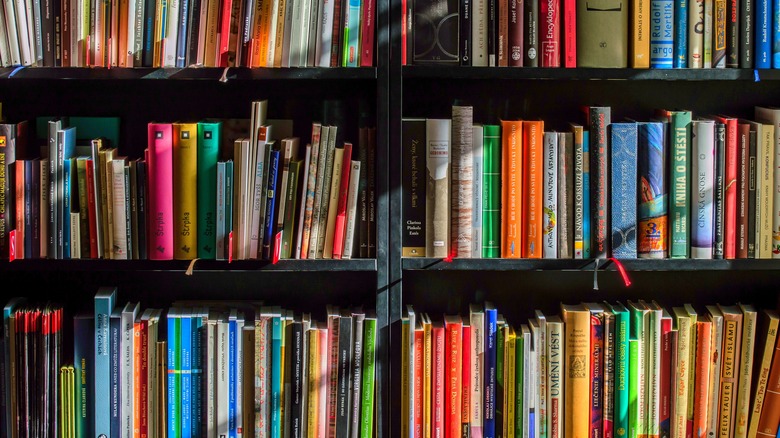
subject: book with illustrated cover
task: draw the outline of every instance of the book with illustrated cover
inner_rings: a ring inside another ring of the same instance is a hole
[[[543,247],[542,254],[544,258],[558,258],[560,245],[559,236],[560,221],[559,216],[559,186],[560,182],[559,177],[559,146],[558,141],[559,137],[557,132],[552,131],[544,133],[544,146],[543,195],[542,234],[543,238],[542,243]]]
[[[668,243],[668,218],[667,213],[668,191],[666,179],[667,145],[662,124],[658,122],[640,122],[638,126],[638,147],[637,166],[639,178],[639,201],[637,223],[637,249],[639,258],[666,258]]]

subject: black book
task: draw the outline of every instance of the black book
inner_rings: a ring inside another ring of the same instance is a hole
[[[36,158],[27,162],[30,163],[30,176],[29,181],[25,180],[30,188],[30,201],[31,228],[26,229],[26,234],[30,234],[31,244],[31,253],[25,253],[25,258],[40,258],[40,240],[41,236],[40,217],[40,202],[37,201],[40,199],[40,176],[41,172],[40,159]],[[24,195],[27,197],[27,193]]]
[[[359,176],[358,191],[358,238],[354,240],[358,250],[353,250],[353,254],[357,254],[361,258],[368,258],[368,231],[369,227],[368,216],[368,181],[367,172],[360,172]],[[368,127],[361,127],[359,130],[359,137],[357,153],[357,157],[362,169],[367,169]]]
[[[376,258],[376,165],[376,127],[370,127],[368,130],[367,170],[368,200],[368,237],[367,241],[368,245],[368,258]]]
[[[460,44],[458,33],[459,21],[458,12],[460,8],[460,0],[414,0],[414,22],[413,35],[414,41],[413,64],[460,64],[458,51]]]
[[[524,10],[523,13],[525,18],[524,29],[524,61],[523,66],[528,67],[539,67],[539,62],[538,23],[539,3],[534,1],[523,1]]]
[[[472,0],[460,0],[459,19],[460,17],[459,33],[460,66],[471,66],[471,52],[472,38],[471,34],[472,30]]]
[[[143,30],[142,57],[142,67],[153,67],[154,63],[154,32],[156,16],[156,1],[147,0],[145,3],[143,21],[144,21]]]
[[[138,253],[139,259],[144,260],[148,258],[147,249],[146,214],[147,216],[146,199],[146,195],[147,191],[146,186],[147,169],[145,160],[138,160],[136,167],[136,182],[137,190],[136,194],[137,198],[136,202],[138,215]]]
[[[723,245],[724,239],[724,186],[726,161],[725,156],[725,137],[726,129],[725,124],[716,121],[715,126],[715,155],[714,202],[713,206],[714,216],[713,222],[714,230],[713,259],[722,259],[724,256],[724,249]]]
[[[201,0],[190,0],[190,4],[188,10],[189,16],[187,22],[187,34],[186,51],[184,67],[187,67],[196,63],[198,54],[199,27],[201,14],[200,12],[202,7],[204,7]]]
[[[43,51],[42,56],[43,62],[42,66],[47,67],[55,67],[55,38],[57,34],[55,31],[55,17],[59,10],[59,0],[40,0],[41,11],[40,18],[40,27],[41,35],[35,37],[41,39]]]
[[[353,319],[351,313],[343,312],[339,320],[338,363],[337,401],[336,410],[336,435],[345,437],[349,436],[351,425],[352,402],[351,404],[353,379],[352,371],[353,337]]]
[[[488,37],[487,42],[488,62],[488,66],[493,67],[498,65],[497,59],[498,57],[498,9],[497,0],[487,0],[488,15],[487,17]]]
[[[403,233],[401,238],[402,252],[402,257],[424,257],[426,253],[426,236],[425,232],[426,216],[426,146],[426,120],[422,118],[416,119],[403,119],[402,124],[402,207],[402,216],[401,220]]]
[[[33,240],[32,236],[34,231],[33,224],[33,213],[32,209],[33,199],[33,160],[24,160],[24,223],[24,258],[32,258],[32,252]]]
[[[290,353],[291,373],[291,414],[290,422],[291,438],[303,438],[303,422],[306,421],[306,416],[303,411],[303,398],[304,380],[306,377],[303,373],[303,364],[304,360],[303,325],[301,319],[295,319],[291,325],[291,349]]]
[[[738,68],[740,64],[740,27],[741,23],[740,16],[740,9],[739,0],[728,0],[727,7],[726,34],[726,68]]]
[[[748,153],[748,186],[747,209],[747,258],[756,258],[756,229],[757,225],[756,218],[756,203],[757,167],[757,131],[753,129],[749,130]]]
[[[740,21],[739,26],[740,30],[739,49],[739,67],[749,69],[753,68],[754,62],[754,58],[753,53],[754,49],[755,27],[754,29],[755,3],[753,0],[739,0],[740,8],[739,15]]]

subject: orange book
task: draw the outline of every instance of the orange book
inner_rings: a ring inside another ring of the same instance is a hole
[[[449,315],[445,317],[445,350],[446,354],[445,367],[446,396],[445,417],[445,436],[460,437],[462,429],[462,372],[463,326],[463,322],[461,317],[457,315]]]
[[[778,336],[773,357],[769,379],[767,383],[766,393],[764,397],[764,406],[761,412],[758,428],[757,437],[776,437],[780,420],[780,336]]]
[[[630,61],[629,63],[631,68],[650,68],[650,21],[646,18],[650,16],[650,0],[631,0],[632,10],[631,21],[630,25],[632,30]]]
[[[129,4],[128,0],[119,0],[118,32],[114,35],[118,40],[118,45],[115,62],[119,67],[133,67],[132,61],[132,57],[130,57],[130,63],[128,66],[128,30]]]
[[[694,396],[693,436],[696,438],[708,436],[709,385],[710,375],[710,359],[712,352],[712,322],[707,315],[700,315],[696,325],[697,334],[696,339],[697,343],[696,350]]]
[[[417,320],[414,330],[414,399],[413,436],[415,438],[423,438],[423,396],[424,392],[423,387],[423,369],[424,343],[424,332],[421,320]]]
[[[591,406],[590,379],[590,344],[591,322],[590,311],[582,304],[570,305],[561,303],[561,315],[564,322],[565,347],[564,386],[566,393],[564,411],[564,418],[565,438],[585,438],[589,437]]]
[[[734,436],[735,425],[733,420],[736,414],[736,404],[741,345],[742,325],[742,312],[735,306],[725,306],[717,305],[723,314],[724,327],[723,332],[722,363],[720,385],[721,400],[719,414],[719,424],[718,437],[727,438]]]
[[[145,314],[141,317],[140,322],[136,324],[136,329],[139,335],[135,338],[138,340],[135,347],[136,355],[139,361],[136,365],[136,371],[140,371],[140,380],[137,386],[140,391],[139,409],[140,421],[136,423],[138,427],[139,432],[136,438],[148,438],[149,434],[149,382],[149,330],[148,328],[149,320],[145,310]]]
[[[523,204],[521,219],[523,242],[522,258],[542,258],[543,200],[543,187],[544,165],[543,147],[544,121],[524,121],[523,138]]]
[[[522,156],[523,122],[519,120],[501,120],[501,129],[502,154],[501,163],[502,168],[501,175],[502,182],[501,207],[502,220],[501,233],[501,257],[506,258],[522,258],[522,236],[521,230],[522,196]]]

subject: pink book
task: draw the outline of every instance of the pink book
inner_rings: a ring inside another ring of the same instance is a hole
[[[349,187],[349,176],[351,168],[352,144],[346,141],[344,145],[342,172],[339,191],[339,198],[337,208],[337,218],[336,216],[332,257],[333,255],[333,259],[341,259],[343,254],[346,228],[347,202]]]
[[[561,52],[560,48],[561,42],[561,0],[541,0],[539,8],[539,41],[541,48],[541,54],[540,67],[561,67]]]
[[[576,68],[576,12],[576,0],[563,0],[563,37],[564,63],[563,67],[568,68]]]
[[[149,218],[149,245],[148,252],[150,260],[173,260],[173,199],[172,128],[172,123],[148,123],[148,138]]]
[[[373,63],[375,26],[375,12],[376,0],[363,0],[361,23],[360,42],[360,51],[361,53],[360,66],[365,67],[372,67]]]

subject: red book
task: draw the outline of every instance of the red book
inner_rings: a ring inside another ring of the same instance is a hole
[[[343,154],[342,175],[340,180],[339,195],[335,225],[332,257],[335,259],[341,259],[343,253],[346,229],[347,204],[348,198],[350,173],[352,165],[351,161],[352,149],[352,143],[345,141]]]
[[[148,169],[149,209],[148,254],[150,260],[173,260],[173,163],[172,123],[148,123]]]
[[[414,329],[414,407],[413,438],[423,438],[423,395],[424,391],[423,384],[423,365],[424,343],[424,332],[422,326],[419,321]]]
[[[445,316],[445,347],[446,355],[445,364],[446,368],[445,372],[446,392],[445,427],[445,436],[452,437],[460,437],[462,429],[462,390],[463,382],[461,381],[463,372],[462,350],[463,346],[463,323],[461,317],[456,315]]]
[[[407,23],[410,19],[407,12],[408,10],[409,0],[401,0],[402,11],[401,34],[401,59],[402,65],[407,65],[407,37],[408,39],[407,30]]]
[[[94,164],[91,158],[87,160],[86,170],[87,186],[88,214],[89,237],[90,253],[90,257],[94,259],[98,259],[97,236],[97,208],[94,177]]]
[[[662,314],[661,325],[661,352],[660,361],[661,365],[660,382],[660,419],[659,417],[662,432],[665,426],[668,431],[671,424],[671,411],[672,371],[672,359],[673,337],[672,333],[673,325],[673,321],[671,315],[664,309]]]
[[[736,240],[736,258],[748,258],[748,234],[749,230],[748,221],[750,174],[749,142],[751,125],[741,120],[737,122],[737,182],[736,197],[737,201]]]
[[[732,117],[724,116],[716,116],[715,119],[726,125],[726,143],[725,147],[726,159],[725,179],[724,184],[725,199],[723,216],[724,226],[724,259],[732,259],[736,258],[737,211],[737,188],[738,166],[738,132],[737,119]]]
[[[524,58],[523,53],[524,29],[524,1],[531,1],[529,0],[517,0],[508,2],[509,4],[508,31],[508,62],[509,66],[518,67],[522,67]]]
[[[711,346],[712,338],[712,322],[707,315],[701,315],[696,325],[697,335],[695,367],[694,398],[693,437],[704,437],[709,436],[708,427],[709,393],[708,395],[710,375],[710,359],[712,352]]]
[[[360,66],[367,67],[373,66],[374,45],[375,37],[375,14],[376,0],[364,0],[361,10],[362,15],[361,20],[360,45],[361,57]]]
[[[563,0],[563,48],[564,68],[576,68],[576,11],[576,0]]]
[[[441,321],[434,321],[432,327],[432,361],[433,365],[432,376],[432,412],[431,419],[432,430],[431,437],[444,437],[445,423],[445,407],[447,404],[445,396],[448,386],[445,380],[445,364],[448,362],[445,344],[445,328]]]
[[[592,312],[590,318],[591,322],[590,345],[591,353],[590,357],[591,379],[590,389],[591,399],[591,408],[589,434],[589,438],[599,438],[603,437],[603,407],[604,359],[604,337],[603,312]]]
[[[233,7],[232,0],[222,0],[221,4],[222,8],[220,12],[219,35],[217,61],[219,67],[228,67],[228,57],[230,49],[230,41],[232,10]]]
[[[561,62],[560,37],[561,23],[560,25],[561,7],[561,0],[540,0],[539,9],[539,39],[541,50],[541,67],[561,67]]]

